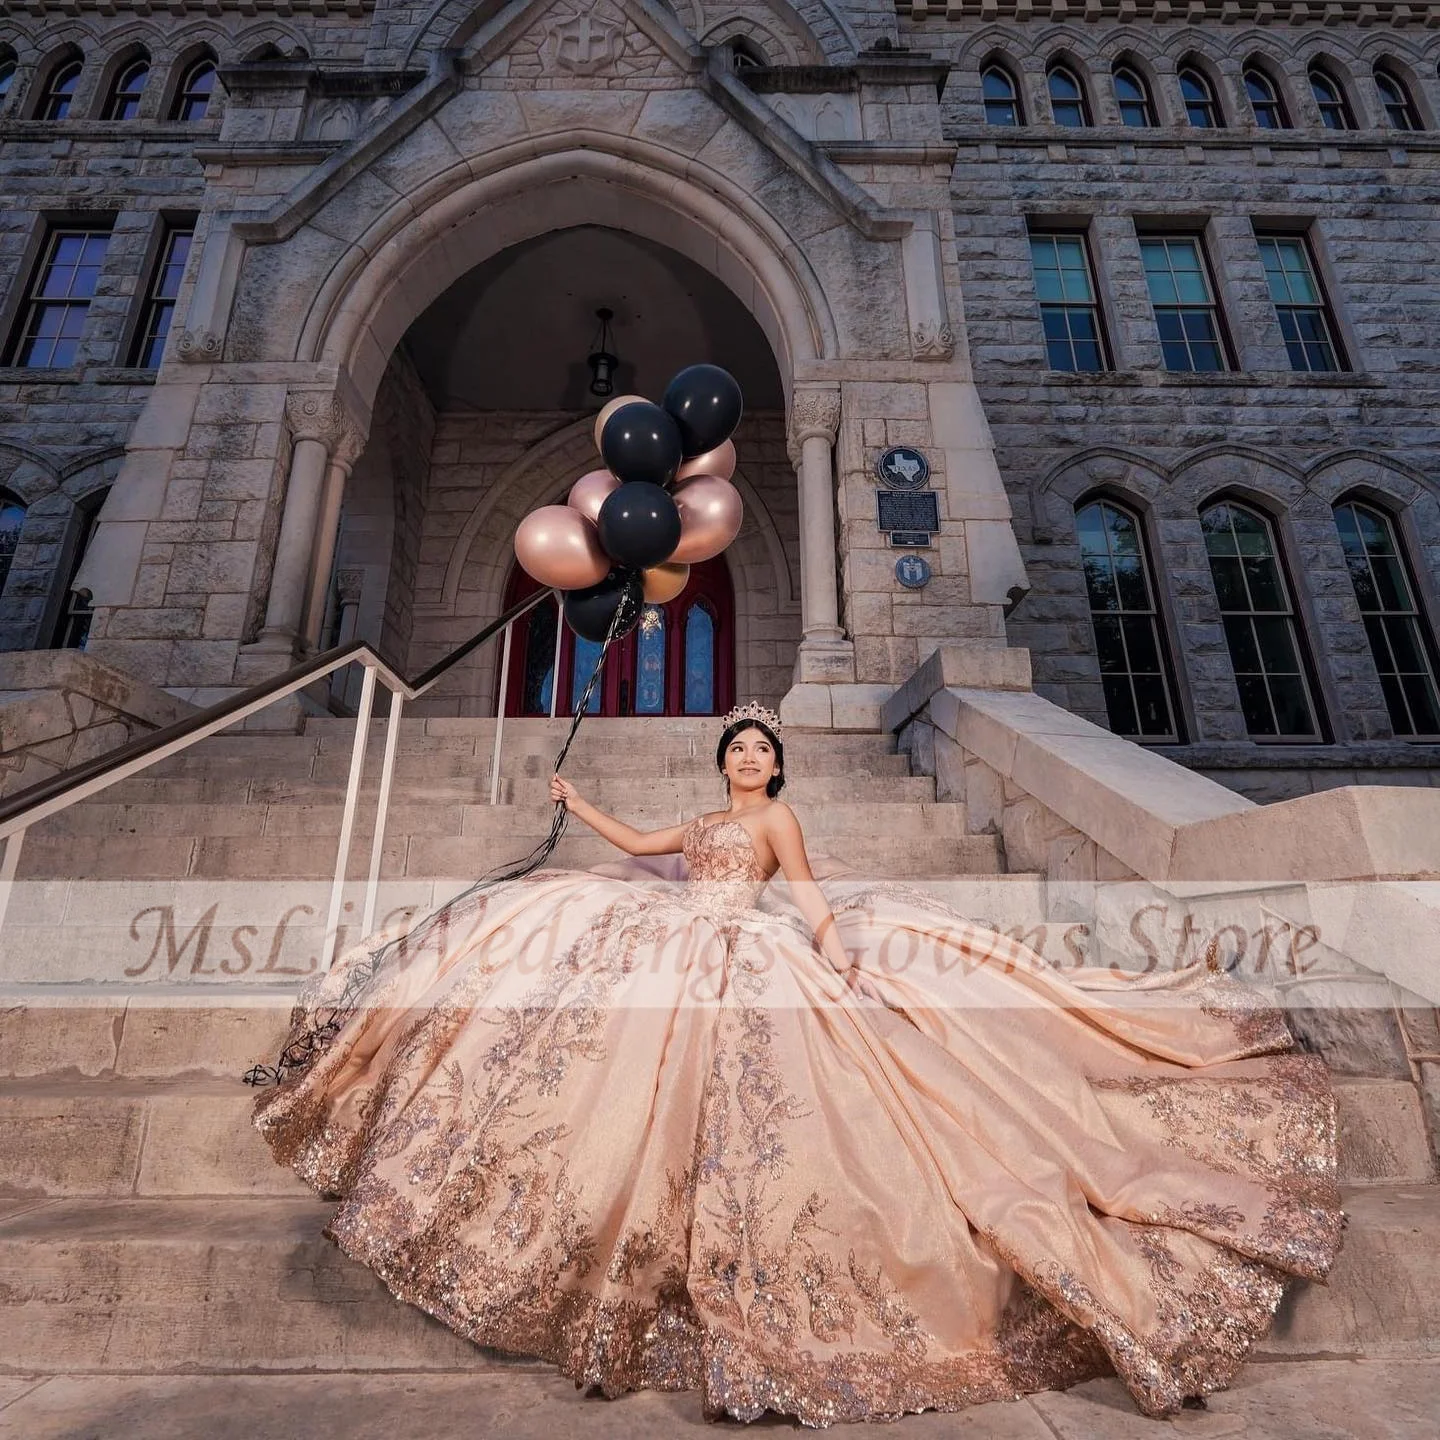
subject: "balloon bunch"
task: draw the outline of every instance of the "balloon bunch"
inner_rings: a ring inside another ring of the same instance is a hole
[[[742,414],[742,394],[732,375],[717,366],[702,364],[685,368],[672,379],[658,406],[635,394],[613,398],[597,416],[593,434],[605,466],[585,474],[572,486],[565,505],[547,505],[526,516],[516,532],[515,549],[520,566],[537,581],[562,592],[565,619],[578,636],[597,643],[621,637],[638,622],[644,603],[661,604],[679,594],[687,583],[690,566],[720,554],[737,536],[743,516],[742,500],[732,481],[737,455],[730,438]]]

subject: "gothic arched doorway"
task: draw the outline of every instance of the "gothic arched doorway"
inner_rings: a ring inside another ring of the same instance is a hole
[[[662,605],[646,605],[640,624],[612,652],[590,704],[590,714],[670,716],[722,714],[734,704],[734,594],[726,561],[718,558],[692,566],[688,583],[680,595]],[[559,693],[554,698],[556,715],[570,715],[601,648],[576,636],[567,626],[559,625],[556,602],[549,597],[515,625],[506,700],[507,716],[545,716],[551,713],[557,637],[559,642]],[[507,608],[543,588],[516,565],[507,584],[504,604]]]

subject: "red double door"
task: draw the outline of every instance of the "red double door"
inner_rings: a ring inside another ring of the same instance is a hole
[[[610,716],[721,715],[734,704],[733,591],[726,562],[720,557],[691,567],[688,583],[680,595],[665,604],[645,606],[639,626],[612,648],[586,712]],[[557,715],[572,715],[600,653],[601,645],[578,638],[566,625],[557,625],[558,611],[553,594],[515,624],[506,701],[506,715],[549,715],[558,671]],[[516,565],[506,588],[506,609],[542,588]]]

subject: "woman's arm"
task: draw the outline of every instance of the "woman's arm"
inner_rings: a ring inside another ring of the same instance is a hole
[[[684,826],[677,826],[645,833],[602,812],[581,797],[571,782],[554,775],[551,784],[551,800],[557,803],[563,803],[567,810],[607,840],[630,855],[655,855],[679,852],[682,848]]]
[[[800,824],[788,805],[778,801],[767,814],[767,835],[789,885],[791,896],[814,933],[818,944],[834,969],[849,980],[858,980],[858,971],[842,945],[832,911],[810,868]]]

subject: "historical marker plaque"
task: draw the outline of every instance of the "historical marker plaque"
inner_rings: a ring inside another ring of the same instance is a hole
[[[935,491],[919,491],[915,492],[880,490],[876,492],[877,504],[877,523],[880,530],[890,532],[921,532],[932,534],[939,531],[938,496]]]

